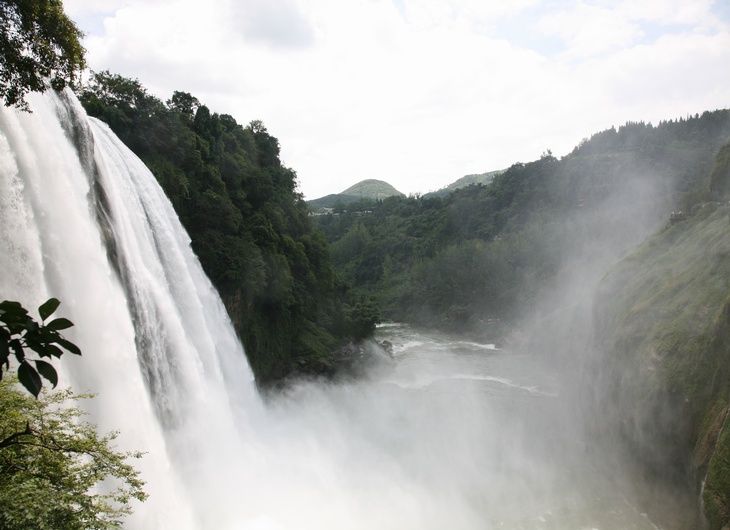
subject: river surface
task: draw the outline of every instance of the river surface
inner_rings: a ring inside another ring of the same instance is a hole
[[[348,427],[361,420],[369,431],[363,434],[373,451],[392,464],[378,471],[388,474],[395,467],[394,480],[401,480],[404,488],[415,487],[430,522],[440,519],[451,528],[572,529],[647,529],[658,528],[617,489],[617,483],[588,446],[561,384],[561,377],[536,357],[498,349],[492,344],[476,343],[453,336],[388,323],[377,328],[377,340],[391,342],[393,362],[376,371],[368,382],[352,385],[349,390],[359,396],[344,423]]]
[[[246,523],[235,528],[295,529],[532,530],[620,530],[657,528],[618,487],[612,472],[585,441],[561,387],[559,375],[546,368],[537,357],[518,354],[447,335],[395,324],[379,326],[375,339],[392,343],[392,359],[381,351],[382,362],[366,377],[344,382],[300,382],[278,396],[267,398],[263,423],[255,427],[257,448],[251,461],[260,463],[259,473],[249,465],[253,487],[246,493]]]

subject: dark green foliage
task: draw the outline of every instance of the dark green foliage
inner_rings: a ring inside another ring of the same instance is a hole
[[[344,307],[344,319],[346,327],[343,331],[343,335],[351,337],[356,341],[372,336],[376,328],[376,324],[380,322],[380,313],[378,305],[373,296],[361,291],[351,293],[350,304]]]
[[[534,200],[559,164],[553,157],[549,157],[530,164],[517,164],[496,178],[490,186],[474,185],[459,190],[445,197],[419,198],[392,198],[349,205],[347,215],[318,217],[319,225],[331,241],[334,266],[354,285],[377,294],[385,315],[390,318],[463,330],[489,320],[514,318],[519,305],[555,267],[555,258],[542,243],[543,225],[529,223],[531,216],[537,216]]]
[[[24,97],[29,92],[44,92],[47,87],[46,83],[49,78],[53,89],[60,90],[67,84],[74,82],[77,73],[85,67],[84,50],[80,43],[83,34],[64,12],[61,0],[13,0],[0,2],[0,94],[6,106],[15,106],[28,111]]]
[[[297,190],[296,173],[280,163],[278,140],[270,135],[262,122],[255,120],[244,128],[230,116],[213,113],[190,94],[176,91],[166,104],[149,94],[139,82],[105,72],[97,73],[80,98],[88,113],[107,122],[114,131],[152,170],[173,204],[192,241],[192,246],[206,272],[220,292],[243,342],[258,381],[263,384],[296,371],[325,372],[330,370],[338,343],[350,338],[344,334],[348,328],[342,317],[348,293],[332,269],[327,241],[313,229],[306,205]]]
[[[40,322],[36,322],[19,302],[5,300],[0,303],[0,380],[10,368],[10,361],[13,356],[18,364],[17,372],[19,380],[28,391],[37,398],[42,388],[41,376],[47,380],[55,387],[58,381],[56,370],[51,364],[43,359],[60,358],[64,350],[77,355],[82,354],[77,346],[63,337],[59,332],[74,326],[68,319],[61,317],[46,322],[61,304],[57,299],[51,298],[39,307]],[[29,359],[26,354],[29,350],[38,355],[41,359]]]

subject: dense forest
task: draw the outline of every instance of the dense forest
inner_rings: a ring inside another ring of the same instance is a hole
[[[106,72],[96,73],[79,97],[89,114],[102,120],[144,161],[160,182],[191,238],[193,248],[224,301],[240,335],[259,383],[265,384],[296,372],[331,373],[340,344],[370,335],[379,317],[376,306],[352,289],[333,271],[328,245],[319,231],[314,230],[306,205],[297,189],[296,172],[282,165],[279,156],[279,143],[258,120],[243,128],[229,115],[213,113],[192,95],[176,91],[166,103],[149,94],[139,82]]]
[[[348,210],[316,217],[331,246],[334,268],[354,285],[378,296],[384,317],[461,331],[477,332],[493,338],[507,332],[548,300],[566,278],[595,270],[669,221],[672,210],[691,213],[693,207],[717,199],[717,185],[712,190],[709,180],[715,153],[730,137],[730,110],[719,110],[657,124],[630,123],[600,132],[581,142],[571,153],[559,160],[548,151],[537,161],[515,164],[486,185],[472,185],[442,197],[391,197],[380,201],[366,200],[346,206]]]

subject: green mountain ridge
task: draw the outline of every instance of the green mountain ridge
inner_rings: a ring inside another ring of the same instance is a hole
[[[425,199],[438,196],[444,196],[459,189],[472,185],[488,185],[494,178],[507,170],[496,170],[478,174],[469,174],[461,178],[441,189],[436,191],[424,194]]]
[[[341,193],[333,194],[307,201],[311,209],[333,208],[338,204],[347,205],[365,199],[381,200],[388,197],[398,196],[402,197],[406,196],[387,182],[373,179],[367,179],[355,184]],[[506,170],[496,170],[484,173],[465,175],[452,183],[438,190],[424,194],[423,197],[429,198],[447,195],[452,192],[471,185],[487,185],[497,176]]]
[[[404,196],[404,194],[395,189],[392,185],[384,181],[373,179],[368,179],[361,181],[341,192],[341,195],[358,196],[362,198],[380,199],[392,196]]]

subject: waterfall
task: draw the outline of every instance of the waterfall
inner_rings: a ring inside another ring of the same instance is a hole
[[[134,507],[134,515],[125,522],[128,529],[210,528],[212,521],[199,508],[212,513],[226,484],[235,484],[242,460],[241,437],[260,408],[251,371],[220,299],[190,249],[190,240],[153,175],[116,137],[105,124],[87,117],[72,93],[31,96],[32,114],[4,108],[0,112],[0,285],[1,299],[18,300],[31,310],[53,295],[63,302],[58,312],[76,324],[66,335],[82,349],[82,358],[68,354],[55,364],[67,386],[97,394],[87,405],[92,419],[102,431],[120,430],[119,449],[147,452],[139,465],[151,499]],[[212,466],[212,457],[226,466]]]

